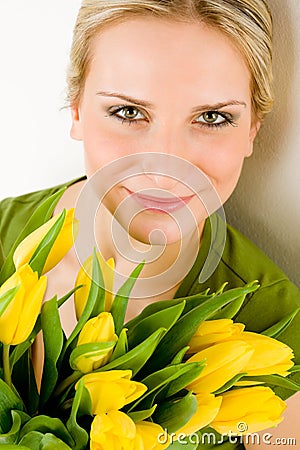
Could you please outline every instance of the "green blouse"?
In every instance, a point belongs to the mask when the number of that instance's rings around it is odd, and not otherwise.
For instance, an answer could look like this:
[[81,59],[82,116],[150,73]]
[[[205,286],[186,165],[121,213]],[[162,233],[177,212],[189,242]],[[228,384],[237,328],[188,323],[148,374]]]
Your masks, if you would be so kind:
[[[201,247],[195,262],[177,291],[175,297],[189,296],[209,288],[214,292],[227,280],[229,288],[238,287],[257,279],[262,286],[246,299],[241,309],[233,320],[244,323],[247,330],[259,332],[271,326],[300,306],[300,291],[274,263],[259,249],[245,237],[230,225],[226,225],[226,241],[224,249],[220,255],[220,261],[215,271],[205,282],[200,284],[198,278],[211,245],[211,219],[216,227],[221,226],[221,218],[215,214],[206,222]],[[0,203],[0,261],[6,255],[27,221],[41,202],[64,186],[69,186],[80,179],[62,185],[13,198],[4,199]],[[295,364],[300,364],[300,314],[297,315],[289,327],[279,335],[279,339],[287,344],[293,349],[295,356]],[[244,449],[244,445],[227,442],[216,445],[223,450]],[[284,399],[290,396],[295,392],[277,387],[275,391]],[[220,245],[216,240],[213,246],[213,252],[221,252]],[[200,448],[215,448],[214,444],[201,444]],[[300,373],[293,375],[294,380],[300,382]]]

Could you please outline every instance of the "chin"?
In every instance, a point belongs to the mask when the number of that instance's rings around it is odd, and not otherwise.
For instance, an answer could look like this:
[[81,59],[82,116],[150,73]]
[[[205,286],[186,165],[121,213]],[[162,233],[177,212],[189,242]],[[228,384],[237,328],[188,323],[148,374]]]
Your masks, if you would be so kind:
[[174,219],[174,218],[166,214],[159,212],[145,211],[134,218],[130,224],[129,229],[129,235],[135,240],[148,245],[152,245],[163,246],[175,243],[181,241],[186,234],[193,231],[193,229],[187,230],[182,230],[179,225]]

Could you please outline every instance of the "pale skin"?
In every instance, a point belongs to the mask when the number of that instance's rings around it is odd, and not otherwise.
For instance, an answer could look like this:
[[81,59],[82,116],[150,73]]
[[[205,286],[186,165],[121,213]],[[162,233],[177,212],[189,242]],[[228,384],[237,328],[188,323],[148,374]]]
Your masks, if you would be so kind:
[[[83,141],[87,178],[107,163],[132,153],[147,152],[161,152],[184,158],[199,168],[208,176],[224,203],[234,190],[240,175],[244,159],[251,155],[255,136],[261,124],[254,116],[251,107],[250,76],[248,69],[240,53],[230,40],[219,32],[198,23],[187,24],[147,18],[139,18],[110,26],[94,38],[92,48],[93,56],[79,103],[72,105],[72,138]],[[147,276],[158,273],[171,265],[178,246],[178,236],[172,220],[166,215],[144,212],[136,222],[131,237],[136,246],[147,246],[147,235],[154,227],[161,227],[169,240],[164,257],[146,267],[144,272]],[[73,286],[79,267],[75,252],[71,250],[61,263],[49,273],[47,299],[55,294],[62,295]],[[151,176],[138,176],[127,184],[119,185],[110,193],[111,204],[116,206],[128,193],[128,189],[133,192],[144,187],[163,188],[177,195],[183,194],[182,187],[165,177]],[[118,270],[127,276],[135,265],[115,252],[109,231],[113,212],[102,206],[97,232],[101,242],[101,250],[105,258],[113,256]],[[297,395],[290,399],[285,421],[270,433],[285,437],[295,436],[296,431],[290,418],[297,405]],[[145,296],[145,301],[130,301],[127,318],[133,317],[147,304],[158,299],[172,298],[178,287],[179,282],[170,289],[154,297]],[[55,212],[75,206],[83,181],[68,188],[58,204]],[[67,333],[72,329],[76,320],[69,302],[62,312],[62,322]],[[198,214],[199,205],[196,199],[189,203],[198,221],[198,228],[201,235],[204,223],[203,217]],[[258,447],[248,444],[247,449],[268,448],[263,443]],[[138,239],[142,235],[143,245]]]

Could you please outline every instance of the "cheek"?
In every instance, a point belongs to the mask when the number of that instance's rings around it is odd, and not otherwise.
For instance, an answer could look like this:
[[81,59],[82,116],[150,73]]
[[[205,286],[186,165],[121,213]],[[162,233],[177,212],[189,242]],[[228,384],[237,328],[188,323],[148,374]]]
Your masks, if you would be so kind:
[[232,136],[217,138],[212,141],[201,150],[201,154],[197,164],[199,168],[205,172],[212,182],[217,190],[223,202],[230,196],[238,181],[246,154],[249,147],[249,139],[247,133],[245,132],[236,133]]
[[87,175],[91,175],[92,174],[105,165],[127,154],[128,150],[123,139],[107,129],[105,126],[99,126],[99,123],[94,125],[92,120],[84,130],[84,152]]

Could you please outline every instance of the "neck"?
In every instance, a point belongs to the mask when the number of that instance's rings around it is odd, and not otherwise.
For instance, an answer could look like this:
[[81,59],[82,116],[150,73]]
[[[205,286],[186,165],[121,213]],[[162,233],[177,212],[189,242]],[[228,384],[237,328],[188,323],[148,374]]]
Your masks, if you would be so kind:
[[[124,230],[120,224],[113,220],[111,213],[102,204],[98,212],[95,227],[97,246],[105,259],[113,257],[115,262],[115,291],[119,288],[130,275],[136,266],[143,261],[146,261],[142,271],[136,282],[132,293],[132,297],[137,298],[153,297],[169,291],[179,286],[181,282],[191,268],[197,256],[204,225],[204,221],[199,225],[198,229],[193,230],[190,234],[186,235],[182,240],[164,245],[153,245],[143,243],[133,238]],[[112,234],[112,227],[114,231]]]

